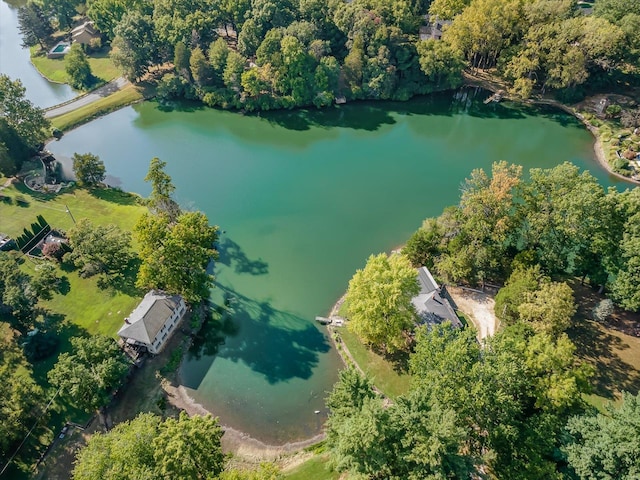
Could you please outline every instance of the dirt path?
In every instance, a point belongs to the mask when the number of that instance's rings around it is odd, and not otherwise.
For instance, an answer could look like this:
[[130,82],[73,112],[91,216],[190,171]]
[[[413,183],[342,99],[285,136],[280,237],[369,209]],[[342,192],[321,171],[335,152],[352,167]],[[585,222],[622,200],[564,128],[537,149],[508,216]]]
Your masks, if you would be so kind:
[[120,90],[130,83],[123,77],[119,77],[100,87],[82,96],[77,97],[70,101],[50,108],[45,111],[45,118],[51,118],[56,117],[70,112],[77,109],[95,102],[102,98],[104,98]]
[[446,287],[449,293],[459,309],[470,317],[478,332],[478,338],[481,339],[491,336],[495,333],[497,322],[494,311],[495,302],[493,298],[490,294],[475,291],[458,287]]

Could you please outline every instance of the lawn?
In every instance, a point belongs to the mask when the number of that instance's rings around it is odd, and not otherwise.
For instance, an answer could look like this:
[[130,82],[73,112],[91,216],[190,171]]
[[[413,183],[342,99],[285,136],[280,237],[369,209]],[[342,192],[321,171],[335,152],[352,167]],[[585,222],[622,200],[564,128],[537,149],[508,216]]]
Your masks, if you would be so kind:
[[409,390],[410,382],[410,375],[404,372],[400,373],[394,369],[394,363],[382,356],[369,350],[359,339],[356,335],[348,331],[347,327],[343,327],[336,330],[358,364],[378,388],[386,395],[392,398],[395,398],[405,393]]
[[123,107],[139,101],[144,98],[143,89],[129,84],[119,91],[90,104],[70,112],[51,119],[52,126],[61,130],[66,131],[97,117],[111,112]]
[[299,466],[284,475],[287,480],[336,480],[340,478],[340,474],[335,472],[329,471],[326,466],[327,459],[328,455],[325,454],[321,455],[315,455]]
[[[32,47],[31,52],[31,61],[38,71],[45,77],[52,81],[60,83],[68,83],[68,78],[65,69],[65,57],[54,59],[47,58],[45,54],[36,53],[39,47]],[[120,76],[121,72],[112,62],[109,49],[104,49],[87,56],[92,73],[96,78],[96,82],[91,88],[103,84]]]
[[[130,231],[139,217],[147,209],[139,204],[136,196],[113,189],[98,189],[91,191],[75,188],[59,195],[46,195],[33,193],[21,183],[3,190],[2,194],[10,200],[0,202],[0,230],[14,237],[36,220],[36,215],[42,215],[54,229],[67,230],[73,226],[73,219],[90,218],[94,224],[115,224],[124,230]],[[79,277],[77,271],[63,264],[58,274],[63,278],[62,286],[50,301],[41,301],[40,305],[49,311],[49,318],[58,321],[59,338],[58,353],[70,351],[70,339],[81,334],[102,334],[115,336],[125,317],[139,302],[143,292],[108,290],[99,288],[95,278],[84,279]],[[59,397],[52,406],[52,413],[46,428],[37,429],[37,436],[28,442],[20,456],[23,460],[37,458],[44,445],[48,444],[65,421],[70,419],[79,423],[85,422],[89,415],[74,408]],[[35,380],[46,389],[48,396],[52,395],[46,377],[56,360],[58,355],[54,355],[33,364],[33,371]],[[22,269],[32,274],[36,265],[32,261],[22,257]],[[27,474],[22,475],[16,470],[12,470],[13,478],[27,478]],[[16,467],[29,468],[23,464]]]

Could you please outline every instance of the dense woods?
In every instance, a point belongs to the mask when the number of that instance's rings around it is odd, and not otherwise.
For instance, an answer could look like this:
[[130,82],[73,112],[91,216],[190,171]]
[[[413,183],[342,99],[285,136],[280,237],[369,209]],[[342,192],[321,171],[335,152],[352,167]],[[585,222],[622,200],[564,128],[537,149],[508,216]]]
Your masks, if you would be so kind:
[[158,92],[161,99],[182,98],[199,99],[211,106],[249,110],[287,108],[304,105],[328,106],[338,99],[407,99],[414,95],[458,86],[464,68],[493,68],[510,85],[514,94],[527,97],[535,91],[557,90],[566,99],[582,96],[585,87],[610,88],[622,81],[636,81],[640,44],[638,3],[633,0],[601,0],[588,16],[573,0],[394,0],[388,3],[377,0],[307,0],[274,2],[270,0],[240,0],[236,2],[144,0],[87,0],[88,14],[117,49],[113,57],[130,79],[139,79],[155,65],[172,62],[175,70],[162,76]]
[[536,267],[545,275],[569,275],[578,277],[605,291],[623,308],[635,311],[640,309],[639,256],[640,189],[620,191],[614,189],[604,190],[590,173],[581,171],[574,165],[566,163],[550,169],[531,169],[528,179],[523,178],[521,168],[500,162],[494,164],[491,176],[482,170],[474,170],[464,184],[460,203],[445,210],[439,217],[426,220],[423,225],[409,240],[404,250],[415,266],[427,265],[448,281],[482,285],[485,281],[502,282],[518,269]]

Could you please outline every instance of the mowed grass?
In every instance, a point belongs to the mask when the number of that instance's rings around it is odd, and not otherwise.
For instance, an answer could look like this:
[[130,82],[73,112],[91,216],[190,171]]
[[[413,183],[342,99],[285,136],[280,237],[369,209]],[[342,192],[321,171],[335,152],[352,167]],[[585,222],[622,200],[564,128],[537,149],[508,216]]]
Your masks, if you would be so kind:
[[285,474],[285,478],[289,480],[336,480],[340,478],[340,474],[327,469],[326,463],[328,459],[328,455],[325,454],[321,455],[315,455],[305,462],[289,472]]
[[51,121],[52,126],[61,130],[66,131],[91,120],[95,118],[106,114],[128,105],[138,102],[144,98],[143,89],[129,84],[117,92],[65,114],[52,118]]
[[[125,231],[132,231],[134,224],[146,209],[138,204],[136,196],[114,189],[97,189],[92,192],[75,187],[71,192],[49,197],[33,194],[20,183],[4,190],[3,195],[12,198],[12,203],[0,202],[0,231],[11,236],[17,236],[36,219],[37,215],[42,215],[54,229],[67,230],[73,227],[73,219],[77,220],[87,218],[97,225],[115,224]],[[68,268],[59,271],[59,275],[63,277],[63,293],[56,293],[51,301],[42,301],[42,306],[55,313],[63,314],[66,320],[89,334],[115,335],[124,318],[135,306],[139,300],[139,296],[122,292],[102,289],[97,284],[96,278],[81,279],[78,272]],[[25,261],[22,268],[29,273],[33,273],[35,265],[32,261]],[[19,199],[22,206],[16,205]]]
[[[65,69],[66,61],[66,57],[54,59],[47,58],[46,53],[42,52],[36,53],[39,47],[32,47],[31,54],[31,60],[36,69],[49,80],[60,83],[68,83],[69,80]],[[95,83],[92,87],[108,82],[120,76],[121,72],[114,64],[110,56],[110,49],[97,52],[86,56],[91,68],[92,73],[96,79]]]
[[377,387],[386,395],[392,398],[395,398],[408,392],[411,378],[408,373],[400,373],[394,369],[394,364],[384,357],[368,349],[355,334],[350,332],[345,326],[337,330],[343,342],[349,350],[356,362]]

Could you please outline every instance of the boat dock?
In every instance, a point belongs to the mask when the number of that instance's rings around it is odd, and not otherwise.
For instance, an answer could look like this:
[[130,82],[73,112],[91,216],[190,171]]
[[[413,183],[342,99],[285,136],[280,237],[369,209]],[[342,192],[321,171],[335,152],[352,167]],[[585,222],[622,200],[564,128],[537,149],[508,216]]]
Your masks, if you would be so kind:
[[323,325],[330,325],[339,327],[343,326],[345,321],[343,317],[336,316],[328,317],[330,318],[320,316],[316,316],[315,319],[318,322]]
[[496,102],[496,103],[502,100],[504,93],[502,90],[500,90],[484,100],[484,104],[488,104],[492,102]]

